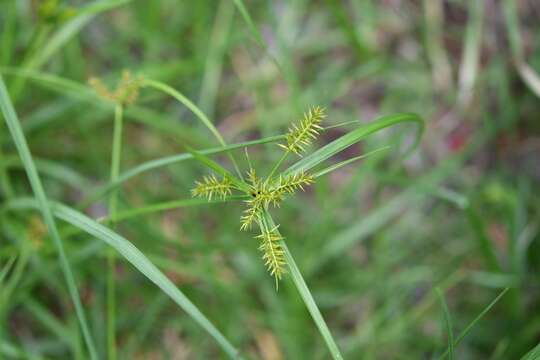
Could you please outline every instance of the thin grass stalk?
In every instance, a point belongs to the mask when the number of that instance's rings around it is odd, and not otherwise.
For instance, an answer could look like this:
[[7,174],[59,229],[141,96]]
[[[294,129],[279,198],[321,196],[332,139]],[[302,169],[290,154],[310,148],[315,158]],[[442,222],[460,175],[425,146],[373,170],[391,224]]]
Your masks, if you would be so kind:
[[[304,302],[317,327],[326,344],[328,349],[334,360],[342,360],[343,358],[337,345],[309,289],[297,265],[284,240],[282,240],[281,245],[285,253],[285,256],[292,279]],[[269,228],[275,228],[274,222],[269,212],[265,210],[263,220]],[[275,229],[278,235],[281,235],[278,229]]]
[[452,328],[452,324],[449,310],[445,299],[444,294],[439,288],[436,288],[436,292],[441,304],[443,311],[446,328],[447,332],[448,342],[448,356],[449,360],[454,360],[454,337]]
[[[116,338],[115,334],[116,314],[116,307],[115,270],[115,252],[110,246],[107,250],[107,338],[108,358],[112,360],[116,360]],[[122,144],[123,120],[123,108],[121,104],[117,104],[115,107],[114,126],[113,135],[111,165],[110,176],[110,182],[115,182],[119,176],[120,170],[120,164]],[[117,220],[118,188],[110,193],[109,204],[109,210],[112,228],[114,229]]]

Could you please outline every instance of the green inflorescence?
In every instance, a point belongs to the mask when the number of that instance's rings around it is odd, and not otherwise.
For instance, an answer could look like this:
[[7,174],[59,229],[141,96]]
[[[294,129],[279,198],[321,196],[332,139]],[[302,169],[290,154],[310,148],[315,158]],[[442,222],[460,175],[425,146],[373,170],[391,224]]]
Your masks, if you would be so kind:
[[273,176],[275,171],[290,152],[300,155],[316,138],[323,129],[320,125],[325,116],[324,109],[319,107],[312,107],[298,123],[291,126],[286,136],[287,143],[279,145],[285,152],[270,174],[264,178],[259,177],[254,169],[250,167],[246,175],[245,187],[239,188],[226,176],[219,180],[213,175],[203,177],[202,181],[197,181],[192,193],[193,197],[202,197],[211,200],[216,197],[220,197],[223,201],[233,194],[233,190],[243,192],[246,197],[245,203],[246,207],[240,219],[240,229],[245,231],[251,228],[255,222],[260,227],[260,234],[254,237],[260,241],[259,250],[263,253],[262,258],[269,272],[276,279],[276,287],[285,272],[286,260],[282,243],[284,239],[277,230],[278,226],[271,227],[266,224],[263,218],[264,211],[272,207],[279,207],[281,203],[287,196],[292,195],[298,190],[304,191],[305,187],[314,183],[314,176],[303,171],[286,175],[280,174]]

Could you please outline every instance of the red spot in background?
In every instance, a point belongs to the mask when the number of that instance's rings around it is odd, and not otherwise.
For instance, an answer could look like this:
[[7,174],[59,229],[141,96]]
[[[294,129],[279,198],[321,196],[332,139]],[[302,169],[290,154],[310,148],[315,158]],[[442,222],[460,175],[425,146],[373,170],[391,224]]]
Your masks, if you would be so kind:
[[447,146],[451,152],[458,152],[467,144],[470,137],[471,132],[470,127],[462,123],[459,127],[450,133],[447,138]]

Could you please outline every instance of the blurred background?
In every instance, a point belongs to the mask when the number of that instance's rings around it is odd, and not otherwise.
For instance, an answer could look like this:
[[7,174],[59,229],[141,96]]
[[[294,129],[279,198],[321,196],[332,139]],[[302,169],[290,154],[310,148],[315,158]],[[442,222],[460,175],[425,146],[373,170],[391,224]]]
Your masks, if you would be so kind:
[[[99,77],[112,88],[124,69],[172,85],[204,110],[230,144],[280,134],[312,104],[327,107],[327,126],[353,120],[363,124],[396,112],[416,112],[427,121],[421,146],[403,162],[398,155],[401,144],[410,142],[414,129],[405,126],[372,136],[331,159],[335,162],[390,144],[392,149],[336,171],[272,212],[332,332],[346,359],[437,359],[447,348],[447,333],[436,286],[445,293],[456,338],[504,288],[511,288],[463,338],[455,352],[458,359],[519,359],[540,341],[540,189],[540,2],[533,0],[457,0],[245,1],[245,14],[230,0],[172,1],[62,1],[0,0],[0,70],[6,82],[50,198],[77,208],[109,179],[113,118],[112,108],[97,104],[62,83],[47,80],[45,73],[73,81],[88,89],[88,78]],[[119,222],[116,230],[141,249],[249,359],[329,359],[327,349],[289,276],[276,289],[261,260],[254,234],[238,231],[242,204],[209,204],[148,214]],[[0,358],[59,359],[86,358],[76,316],[59,267],[57,253],[38,212],[0,212],[0,269],[6,270],[0,283]],[[116,269],[118,357],[124,359],[208,359],[225,357],[212,338],[153,284],[119,256]],[[136,103],[126,109],[121,166],[122,172],[148,160],[184,152],[186,144],[199,150],[219,145],[189,109],[159,92],[143,89]],[[59,222],[66,250],[101,358],[106,358],[106,245]],[[155,203],[189,198],[195,180],[209,173],[197,162],[183,162],[137,176],[122,185],[119,210],[128,210]],[[2,181],[1,202],[33,194],[5,125],[0,128]],[[281,153],[276,145],[261,145],[248,150],[253,166],[266,173]],[[107,199],[102,197],[83,207],[87,215],[98,218],[107,214]],[[355,124],[326,131],[311,151],[355,128]],[[248,170],[241,150],[237,152],[242,169]],[[226,158],[215,158],[232,170]],[[34,76],[19,76],[29,70]]]

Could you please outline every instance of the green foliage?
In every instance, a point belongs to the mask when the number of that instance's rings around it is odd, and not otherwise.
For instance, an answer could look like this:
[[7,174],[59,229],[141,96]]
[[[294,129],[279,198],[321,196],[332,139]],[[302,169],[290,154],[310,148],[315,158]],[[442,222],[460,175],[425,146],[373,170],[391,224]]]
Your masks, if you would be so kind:
[[[241,0],[157,1],[103,0],[99,1],[0,0],[0,72],[6,84],[2,103],[12,102],[21,131],[15,139],[0,112],[0,359],[88,359],[94,346],[97,359],[187,358],[312,359],[420,359],[427,358],[530,359],[537,356],[539,335],[540,203],[538,164],[539,63],[537,14],[533,0],[475,1],[342,1],[249,2]],[[48,229],[47,207],[53,215],[58,238]],[[30,178],[26,173],[32,161],[35,172]],[[43,193],[33,192],[39,179]],[[325,108],[309,108],[308,104],[324,104]],[[29,152],[20,149],[23,136]]]

